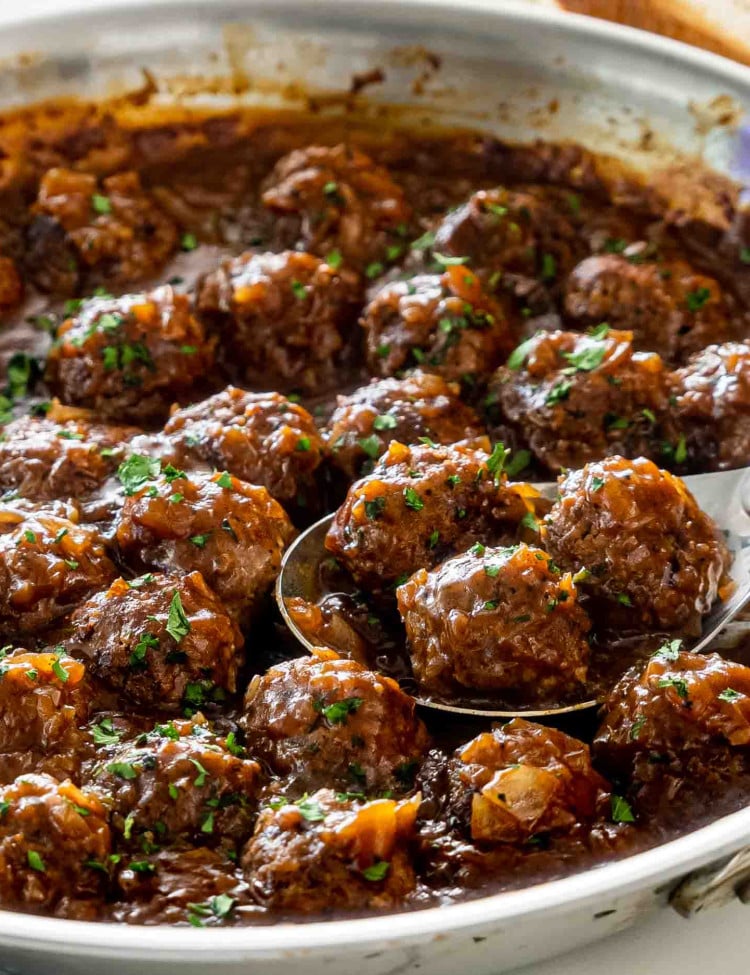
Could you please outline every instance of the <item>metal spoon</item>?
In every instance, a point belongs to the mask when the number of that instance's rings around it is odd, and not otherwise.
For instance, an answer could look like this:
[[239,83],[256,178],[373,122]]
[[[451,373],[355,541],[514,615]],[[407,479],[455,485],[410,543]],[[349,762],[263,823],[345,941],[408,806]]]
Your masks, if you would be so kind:
[[[726,602],[718,603],[710,615],[704,619],[702,633],[688,649],[697,652],[705,650],[725,627],[737,616],[750,600],[750,476],[750,467],[732,471],[688,476],[683,480],[702,510],[708,514],[724,532],[734,557],[731,574],[735,587],[733,594]],[[330,514],[314,524],[298,537],[285,554],[275,588],[275,596],[283,618],[292,633],[309,652],[315,644],[306,637],[289,611],[288,601],[299,598],[316,605],[327,593],[322,591],[320,584],[321,565],[331,557],[325,549],[324,540],[334,515]],[[418,689],[414,696],[421,705],[446,712],[494,718],[531,717],[547,717],[572,713],[596,707],[600,702],[594,699],[548,708],[508,710],[439,701],[420,695]],[[544,497],[554,499],[558,487],[555,481],[534,485]]]

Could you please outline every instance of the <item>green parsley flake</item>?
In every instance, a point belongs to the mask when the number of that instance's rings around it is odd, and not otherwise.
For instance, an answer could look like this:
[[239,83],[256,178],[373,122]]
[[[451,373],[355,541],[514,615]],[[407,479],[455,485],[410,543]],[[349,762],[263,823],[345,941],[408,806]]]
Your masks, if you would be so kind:
[[337,249],[334,249],[326,255],[325,262],[334,270],[339,269],[343,260],[341,252]]
[[190,232],[187,232],[182,235],[180,242],[181,249],[184,251],[194,251],[198,246],[198,241],[196,235]]
[[403,493],[405,501],[407,507],[417,512],[421,511],[424,507],[424,501],[414,488],[410,487],[405,488]]
[[391,430],[397,427],[399,421],[393,416],[387,413],[376,416],[373,422],[373,429],[377,431],[382,431]]
[[91,196],[91,206],[95,213],[101,215],[106,215],[112,212],[111,200],[107,196],[96,193]]
[[743,697],[741,693],[731,688],[727,688],[718,695],[718,699],[725,702],[732,703]]
[[299,452],[309,452],[311,448],[311,442],[309,437],[305,436],[304,437],[300,437],[297,441],[295,449]]
[[185,613],[179,593],[175,590],[170,604],[166,629],[167,633],[178,643],[191,631],[191,625]]
[[388,874],[390,867],[390,863],[386,861],[377,861],[362,871],[362,876],[367,880],[371,882],[379,882],[385,879]]
[[224,471],[220,475],[216,480],[216,483],[221,487],[225,489],[233,489],[233,481],[231,477],[228,472]]
[[143,632],[140,636],[129,658],[129,662],[130,666],[135,667],[144,666],[148,649],[157,649],[159,646],[159,640],[151,632]]
[[31,850],[27,850],[27,861],[28,865],[32,870],[43,873],[46,872],[46,866],[42,857],[37,851]]
[[298,280],[294,279],[291,283],[291,289],[294,295],[297,300],[305,300],[307,297],[307,291],[305,285]]
[[372,459],[377,459],[381,452],[382,449],[381,440],[374,434],[365,438],[359,438],[357,442],[359,447]]
[[144,487],[148,481],[155,479],[159,475],[161,466],[159,459],[137,454],[132,454],[119,465],[117,472],[117,476],[127,496],[131,496]]
[[614,823],[631,823],[635,822],[635,817],[632,808],[626,799],[613,793],[611,796],[611,818]]
[[709,288],[705,287],[700,287],[687,293],[686,298],[686,304],[690,312],[694,313],[700,310],[711,298],[711,292]]
[[106,771],[124,780],[129,781],[133,780],[137,777],[138,773],[133,764],[128,762],[114,762],[106,765]]
[[194,545],[199,548],[204,548],[210,536],[210,533],[198,534],[200,535],[191,536],[189,540]]
[[354,713],[360,708],[363,703],[363,699],[358,697],[351,697],[340,700],[329,705],[325,704],[323,700],[317,700],[313,702],[313,707],[315,711],[321,714],[332,725],[336,725],[345,724],[349,715]]
[[309,798],[304,798],[294,804],[306,822],[319,822],[325,819],[324,813],[318,802]]

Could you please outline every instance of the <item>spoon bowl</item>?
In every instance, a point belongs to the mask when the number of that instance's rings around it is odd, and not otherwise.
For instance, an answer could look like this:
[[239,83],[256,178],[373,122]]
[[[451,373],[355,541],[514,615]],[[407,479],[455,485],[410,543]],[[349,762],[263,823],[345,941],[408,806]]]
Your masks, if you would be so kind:
[[[712,518],[724,533],[733,557],[731,572],[734,589],[729,599],[718,603],[704,620],[701,635],[685,648],[695,652],[706,651],[719,634],[750,603],[750,467],[737,470],[688,476],[683,479],[702,510]],[[285,553],[275,590],[276,600],[283,618],[293,635],[309,652],[317,643],[305,633],[294,608],[295,601],[316,606],[334,593],[323,584],[324,566],[332,560],[325,548],[325,538],[334,516],[329,514],[312,525],[295,540]],[[516,717],[549,718],[592,709],[602,703],[598,697],[547,707],[533,705],[512,708],[496,706],[486,699],[473,699],[470,694],[452,701],[426,696],[412,678],[407,689],[421,705],[436,710],[465,716],[507,719]],[[533,485],[546,498],[553,499],[558,487],[556,481]],[[336,651],[347,652],[344,648],[326,640]],[[349,595],[357,591],[352,581]]]

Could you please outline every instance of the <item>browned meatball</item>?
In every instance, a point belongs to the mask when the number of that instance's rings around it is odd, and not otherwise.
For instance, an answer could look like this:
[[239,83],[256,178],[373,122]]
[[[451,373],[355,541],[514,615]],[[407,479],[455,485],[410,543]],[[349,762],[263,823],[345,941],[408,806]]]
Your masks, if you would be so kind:
[[201,472],[187,474],[168,465],[160,472],[160,463],[138,455],[132,455],[119,469],[128,494],[118,519],[116,538],[124,558],[138,569],[156,569],[169,573],[201,572],[206,581],[233,615],[245,622],[253,613],[273,583],[279,570],[283,549],[293,536],[294,530],[284,510],[270,496],[265,488],[248,484],[224,472],[212,474]]
[[73,272],[74,280],[76,263],[83,272],[97,271],[96,280],[114,281],[122,285],[151,277],[158,272],[178,245],[177,227],[142,187],[137,172],[122,172],[104,179],[100,187],[94,175],[62,169],[51,169],[42,178],[35,208],[39,227],[31,239],[41,250],[38,257],[49,257],[52,241],[58,245],[53,249],[74,257]]
[[537,460],[553,471],[581,466],[587,462],[612,454],[628,456],[650,455],[660,451],[661,422],[668,409],[667,375],[661,358],[655,353],[633,352],[632,333],[611,330],[605,325],[589,336],[568,332],[539,332],[516,349],[506,365],[496,371],[489,386],[488,403],[499,409],[501,421],[509,421],[527,443]]
[[223,926],[233,921],[236,906],[250,901],[247,883],[239,877],[236,864],[223,851],[202,847],[188,849],[167,849],[145,856],[139,855],[124,860],[117,876],[117,883],[122,895],[110,909],[107,919],[134,924],[177,924],[187,922],[194,926],[205,927]]
[[696,754],[704,753],[704,763],[712,748],[719,746],[747,747],[750,743],[750,668],[723,659],[716,654],[698,655],[680,650],[680,640],[665,643],[644,665],[628,672],[610,693],[603,708],[603,720],[594,742],[595,753],[618,774],[648,775],[647,764],[656,755],[660,763],[684,771]]
[[135,580],[116,579],[107,591],[97,593],[80,606],[72,618],[72,633],[67,646],[87,662],[90,671],[125,696],[126,700],[144,708],[175,709],[198,687],[206,685],[232,694],[236,689],[237,670],[242,660],[242,637],[236,625],[198,571],[183,575],[147,575]]
[[295,803],[279,800],[260,814],[253,837],[245,847],[241,863],[255,899],[265,907],[279,911],[291,911],[309,914],[339,910],[383,909],[396,907],[415,889],[416,881],[410,848],[415,838],[415,822],[419,804],[419,797],[403,800],[379,799],[361,804],[325,788]]
[[191,720],[182,720],[156,725],[152,731],[129,742],[114,744],[100,751],[88,777],[88,788],[99,797],[110,813],[110,824],[121,842],[142,848],[145,842],[162,844],[180,838],[189,838],[192,843],[212,845],[224,839],[243,841],[251,832],[255,793],[259,786],[260,768],[257,762],[245,757],[241,749],[213,732],[202,715],[198,714]]
[[279,161],[266,181],[262,202],[281,218],[283,232],[294,245],[321,256],[337,250],[351,265],[364,267],[370,263],[387,259],[389,248],[399,246],[411,217],[411,210],[400,187],[393,182],[389,173],[360,151],[345,145],[332,147],[312,146],[293,151]]
[[750,343],[727,343],[711,346],[691,357],[683,368],[672,375],[674,405],[671,461],[702,469],[721,470],[750,465]]
[[342,506],[337,510],[326,538],[326,547],[366,590],[380,590],[401,582],[418,569],[432,567],[448,555],[466,549],[477,540],[499,543],[515,540],[518,525],[531,508],[535,492],[526,486],[509,484],[502,472],[503,450],[497,449],[490,454],[463,446],[408,446],[393,441],[370,474],[352,485]]
[[346,269],[339,269],[308,253],[285,252],[261,254],[248,253],[226,261],[202,281],[196,304],[204,319],[220,337],[218,355],[227,372],[240,382],[288,392],[297,389],[308,392],[320,392],[333,385],[341,369],[355,357],[358,338],[355,325],[360,290],[357,275]]
[[596,816],[607,816],[610,799],[608,783],[592,767],[588,745],[557,730],[517,718],[506,725],[481,734],[456,751],[454,772],[454,801],[467,819],[470,838],[479,844],[522,843],[534,836],[570,833],[590,826]]
[[371,471],[374,463],[386,450],[391,439],[407,444],[416,444],[424,439],[440,444],[479,440],[486,433],[476,412],[459,399],[459,385],[446,382],[437,375],[417,371],[405,378],[376,380],[347,396],[338,396],[337,406],[328,423],[328,440],[334,464],[352,480]]
[[[100,424],[81,418],[62,419],[66,411],[57,407],[45,418],[22,417],[6,425],[0,440],[0,491],[13,491],[33,501],[72,500],[85,510],[87,500],[117,468],[125,453],[124,443],[138,432],[135,428]],[[59,421],[54,418],[56,414],[62,414]]]
[[481,190],[473,194],[464,204],[445,216],[436,231],[433,249],[439,254],[465,258],[475,271],[508,272],[553,283],[564,276],[575,262],[577,249],[576,232],[569,218],[570,210],[568,203],[562,204],[548,192],[537,187],[517,190],[501,188]]
[[13,783],[0,788],[0,807],[3,811],[0,821],[0,902],[5,907],[22,907],[26,909],[51,911],[66,916],[94,917],[101,904],[103,874],[90,864],[105,862],[110,852],[110,835],[102,805],[96,797],[79,789],[69,781],[60,782],[48,775],[25,775]]
[[540,700],[576,690],[586,678],[589,650],[586,635],[590,627],[586,612],[579,606],[576,587],[570,573],[561,573],[544,551],[523,544],[510,548],[488,548],[478,543],[465,553],[445,561],[430,572],[422,568],[397,590],[399,611],[404,622],[414,674],[421,685],[436,692],[464,688],[513,691],[526,698]]
[[202,325],[192,314],[188,296],[174,293],[170,286],[163,286],[147,294],[124,295],[117,298],[99,297],[86,300],[74,317],[64,322],[48,359],[47,376],[49,383],[64,403],[89,407],[105,418],[139,421],[159,418],[166,415],[172,402],[184,396],[205,373],[212,360],[213,343],[205,337]]
[[95,529],[79,525],[68,519],[40,508],[33,512],[7,512],[6,531],[0,535],[0,632],[30,634],[42,630],[72,610],[93,592],[108,585],[116,575],[115,567],[108,557],[102,539]]
[[515,342],[504,309],[497,300],[485,292],[477,276],[464,266],[451,266],[441,275],[421,275],[405,281],[394,281],[383,286],[365,308],[360,323],[366,332],[367,360],[370,371],[381,376],[393,375],[415,365],[443,376],[446,380],[470,382],[489,373],[504,360]]
[[560,478],[559,498],[546,518],[546,544],[558,564],[574,572],[586,571],[580,585],[603,602],[603,609],[613,626],[620,622],[630,628],[673,630],[695,635],[700,632],[701,619],[722,592],[731,558],[719,528],[699,508],[682,481],[643,458],[628,461],[619,457],[611,457]]
[[315,491],[315,473],[322,462],[325,446],[310,413],[301,406],[276,393],[252,393],[230,386],[223,391],[194,405],[174,412],[164,428],[164,433],[175,452],[174,463],[184,467],[197,460],[226,471],[248,483],[265,486],[273,498],[282,504],[305,504],[313,499]]
[[565,309],[569,319],[579,325],[596,325],[605,321],[615,328],[633,331],[635,346],[657,352],[669,361],[681,361],[691,352],[727,335],[729,315],[721,288],[714,279],[698,274],[684,262],[635,264],[619,255],[608,254],[586,258],[573,270],[566,284]]
[[86,689],[84,666],[63,652],[34,652],[18,649],[10,653],[4,650],[0,659],[0,780],[8,783],[21,774],[37,771],[48,771],[62,778],[76,777],[85,744],[83,733],[78,729],[86,720],[89,708],[89,695]]
[[317,649],[312,657],[304,657],[271,667],[265,674],[254,678],[247,691],[243,724],[253,753],[263,756],[275,773],[285,777],[287,791],[295,795],[325,785],[374,790],[408,784],[417,762],[427,747],[428,737],[422,722],[416,717],[414,700],[403,692],[394,680],[369,671],[355,661],[340,658],[331,650]]

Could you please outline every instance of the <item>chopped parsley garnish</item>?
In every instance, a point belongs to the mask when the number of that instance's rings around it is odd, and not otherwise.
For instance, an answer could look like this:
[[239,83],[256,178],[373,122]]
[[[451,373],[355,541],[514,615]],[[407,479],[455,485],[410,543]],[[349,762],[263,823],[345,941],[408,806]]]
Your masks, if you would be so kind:
[[66,683],[69,679],[69,673],[68,673],[57,658],[52,665],[52,671],[55,675],[62,683]]
[[679,464],[684,463],[687,458],[687,449],[685,436],[681,434],[674,451],[674,461]]
[[341,265],[343,259],[341,253],[337,248],[326,254],[325,261],[332,269],[337,270]]
[[631,728],[629,736],[630,740],[634,741],[639,739],[641,731],[646,722],[646,718],[644,715],[640,715],[634,722]]
[[98,725],[92,726],[91,733],[93,740],[96,745],[113,745],[119,743],[122,734],[115,729],[112,718],[105,716]]
[[631,599],[629,595],[625,593],[618,593],[616,597],[618,603],[625,606],[629,607],[633,605]]
[[428,539],[428,546],[431,550],[436,547],[438,543],[440,538],[440,534],[438,530],[434,530],[430,535]]
[[517,346],[510,355],[506,364],[509,369],[516,371],[522,367],[528,354],[535,343],[536,336],[534,336]]
[[427,231],[411,243],[409,247],[413,250],[426,250],[431,248],[435,241],[435,233],[432,231]]
[[33,870],[42,873],[46,871],[46,866],[42,857],[37,851],[31,850],[27,850],[27,862],[29,867]]
[[149,649],[155,649],[159,647],[159,639],[149,632],[143,632],[140,636],[129,658],[130,666],[136,667],[144,665],[146,658]]
[[490,578],[494,578],[498,576],[500,572],[501,566],[496,564],[491,564],[484,567],[485,574]]
[[437,252],[433,252],[433,258],[441,267],[460,266],[468,263],[470,259],[468,256],[460,256],[454,257],[442,254]]
[[598,492],[603,487],[605,483],[605,478],[596,475],[591,478],[591,490],[594,492]]
[[308,822],[319,822],[324,820],[325,816],[321,807],[318,802],[309,798],[303,798],[294,804],[304,819]]
[[66,567],[72,571],[75,571],[79,566],[78,560],[68,559],[63,560]]
[[189,540],[192,544],[199,548],[204,548],[210,536],[210,533],[204,533],[199,535],[191,536]]
[[351,697],[340,700],[327,706],[323,700],[317,700],[313,702],[313,707],[315,711],[321,714],[332,725],[337,725],[346,723],[349,714],[355,713],[363,703],[363,699],[358,697]]
[[497,478],[504,468],[506,461],[510,454],[510,450],[504,446],[503,442],[497,442],[494,445],[491,453],[485,465],[488,472]]
[[541,275],[542,279],[546,281],[553,280],[557,274],[557,266],[556,261],[553,255],[548,253],[542,255]]
[[129,496],[134,494],[145,486],[147,482],[156,478],[159,474],[161,465],[159,459],[137,454],[132,454],[119,465],[117,472],[117,477],[123,487],[125,494]]
[[225,489],[233,489],[233,483],[232,478],[228,472],[224,471],[220,475],[216,480],[216,483],[221,487]]
[[191,758],[190,761],[194,766],[198,772],[198,774],[193,782],[194,786],[200,788],[204,786],[209,776],[208,772],[202,764],[196,759]]
[[561,380],[552,387],[545,400],[546,405],[554,405],[567,399],[573,384],[570,380]]
[[35,544],[37,541],[37,537],[35,533],[31,530],[28,529],[23,532],[24,538],[28,543]]
[[106,765],[106,771],[124,780],[129,781],[135,779],[138,773],[133,764],[128,762],[114,762]]
[[526,468],[531,463],[531,452],[525,449],[518,451],[505,461],[505,471],[509,478],[514,477]]
[[424,501],[414,488],[410,487],[406,487],[403,492],[406,506],[417,512],[421,511],[424,507]]
[[379,262],[371,262],[365,269],[365,274],[367,278],[371,280],[381,275],[385,269],[383,264]]
[[175,590],[170,604],[166,629],[167,633],[178,643],[191,631],[191,625],[185,613],[179,593]]
[[309,452],[311,448],[311,441],[309,437],[305,436],[298,438],[295,448],[297,452]]
[[483,608],[488,611],[497,609],[499,602],[498,600],[489,600],[484,603]]
[[673,676],[667,676],[659,679],[657,686],[660,688],[666,688],[673,687],[680,698],[684,699],[688,699],[688,685],[685,679]]
[[245,750],[237,741],[235,732],[231,731],[225,738],[225,745],[230,754],[236,757],[241,757],[245,755]]
[[79,441],[84,439],[84,434],[76,432],[65,429],[61,429],[57,431],[57,436],[62,439],[67,440],[75,441]]
[[563,352],[562,355],[574,370],[588,372],[597,368],[602,362],[608,348],[604,342],[596,341],[592,341],[587,343],[581,348],[574,352]]
[[362,871],[362,876],[367,880],[371,882],[378,882],[385,879],[390,869],[390,863],[386,861],[377,861]]
[[186,479],[187,476],[186,472],[175,467],[170,462],[162,469],[162,475],[170,485],[177,479]]
[[198,246],[198,241],[196,235],[190,232],[187,232],[182,235],[180,242],[181,249],[184,251],[194,251]]
[[305,285],[301,282],[295,279],[291,283],[291,289],[295,297],[299,300],[305,300],[307,296],[307,291]]
[[740,262],[744,264],[750,264],[750,246],[744,246],[740,248],[739,255]]
[[381,496],[364,502],[364,506],[366,517],[371,520],[376,520],[382,516],[386,503],[386,498]]
[[533,512],[529,511],[528,510],[521,520],[521,525],[530,530],[535,532],[539,532],[539,521],[536,517]]
[[718,695],[718,699],[725,702],[732,703],[742,697],[741,693],[731,688],[727,688]]
[[687,293],[686,298],[686,303],[689,311],[694,313],[700,310],[711,298],[711,292],[709,288],[705,287],[700,287]]
[[365,438],[359,438],[357,442],[360,448],[373,460],[377,458],[381,451],[381,443],[379,437],[372,435]]
[[611,797],[611,818],[614,823],[630,823],[635,822],[635,817],[632,809],[628,801],[623,797],[613,794]]
[[393,430],[398,424],[397,418],[389,414],[383,414],[376,416],[373,422],[373,429],[378,431]]
[[107,196],[96,193],[91,196],[91,205],[94,212],[100,215],[106,215],[112,212],[111,200]]
[[674,639],[663,644],[653,655],[654,658],[659,658],[664,661],[672,662],[678,659],[682,644],[682,639]]

